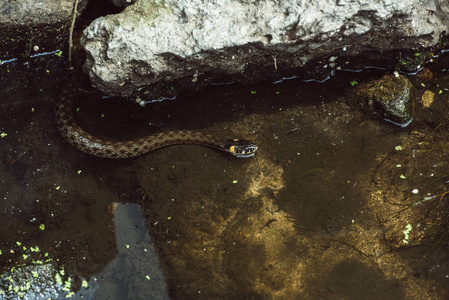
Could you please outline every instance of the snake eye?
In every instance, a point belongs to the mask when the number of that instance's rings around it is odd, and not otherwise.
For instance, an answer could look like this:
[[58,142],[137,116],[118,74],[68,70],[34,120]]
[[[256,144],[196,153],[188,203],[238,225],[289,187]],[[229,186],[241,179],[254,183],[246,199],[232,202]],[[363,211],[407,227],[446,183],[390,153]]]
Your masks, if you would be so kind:
[[235,156],[241,158],[248,158],[254,156],[255,152],[257,151],[258,147],[255,143],[252,142],[247,140],[233,139],[234,140],[229,140],[227,145],[224,146],[225,150],[229,152]]

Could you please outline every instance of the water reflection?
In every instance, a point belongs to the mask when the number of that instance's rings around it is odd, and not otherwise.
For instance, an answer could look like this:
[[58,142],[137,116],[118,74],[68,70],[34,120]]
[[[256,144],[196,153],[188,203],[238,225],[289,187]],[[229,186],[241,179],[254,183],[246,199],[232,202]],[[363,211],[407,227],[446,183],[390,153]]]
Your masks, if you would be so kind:
[[150,237],[148,233],[148,229],[139,205],[130,203],[126,204],[114,203],[114,220],[116,240],[118,251],[118,256],[113,260],[97,275],[92,278],[88,284],[89,288],[82,288],[73,299],[93,299],[97,300],[106,299],[110,300],[137,299],[169,299],[166,285],[164,277],[159,267],[160,265]]

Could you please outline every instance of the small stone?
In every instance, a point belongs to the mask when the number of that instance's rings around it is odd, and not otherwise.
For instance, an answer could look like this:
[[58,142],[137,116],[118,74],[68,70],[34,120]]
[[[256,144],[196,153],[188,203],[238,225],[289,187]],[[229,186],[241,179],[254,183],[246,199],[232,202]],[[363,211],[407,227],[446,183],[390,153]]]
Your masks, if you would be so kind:
[[435,94],[431,91],[430,90],[426,90],[423,94],[421,98],[421,102],[423,107],[426,108],[430,107],[434,100],[434,98]]
[[358,85],[354,90],[354,98],[360,105],[362,109],[367,110],[374,114],[379,116],[385,120],[403,127],[407,126],[412,120],[412,112],[413,86],[407,78],[408,77],[397,74],[397,76],[389,74],[378,79],[367,81]]

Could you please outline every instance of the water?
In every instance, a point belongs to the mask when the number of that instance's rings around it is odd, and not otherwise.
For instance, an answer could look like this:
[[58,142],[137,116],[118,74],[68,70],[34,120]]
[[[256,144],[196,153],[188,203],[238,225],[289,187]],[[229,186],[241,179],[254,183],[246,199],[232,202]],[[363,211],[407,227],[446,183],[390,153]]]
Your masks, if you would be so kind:
[[[179,95],[175,100],[148,104],[144,108],[112,98],[104,99],[95,93],[80,93],[76,115],[81,126],[94,135],[111,139],[129,139],[162,130],[185,128],[212,130],[223,136],[247,138],[257,142],[260,150],[253,159],[241,159],[201,146],[176,146],[162,149],[136,159],[110,160],[91,157],[71,147],[55,129],[53,107],[58,93],[41,91],[39,97],[33,94],[2,103],[0,110],[0,132],[6,134],[0,141],[0,194],[2,201],[0,216],[0,265],[6,277],[11,269],[35,265],[35,261],[49,259],[55,273],[64,270],[58,289],[62,298],[71,291],[89,299],[144,299],[148,297],[181,299],[301,297],[305,299],[342,297],[405,299],[412,293],[416,298],[443,299],[447,292],[447,238],[441,233],[447,213],[448,167],[447,150],[449,105],[447,72],[438,73],[423,88],[418,82],[414,121],[405,129],[360,111],[347,97],[351,81],[381,75],[383,71],[375,69],[360,73],[338,72],[323,84],[293,79],[276,84],[212,86],[200,93]],[[428,108],[423,107],[418,97],[427,89],[435,92],[435,102]],[[68,291],[61,291],[69,276],[72,282]],[[406,237],[407,224],[413,227]]]

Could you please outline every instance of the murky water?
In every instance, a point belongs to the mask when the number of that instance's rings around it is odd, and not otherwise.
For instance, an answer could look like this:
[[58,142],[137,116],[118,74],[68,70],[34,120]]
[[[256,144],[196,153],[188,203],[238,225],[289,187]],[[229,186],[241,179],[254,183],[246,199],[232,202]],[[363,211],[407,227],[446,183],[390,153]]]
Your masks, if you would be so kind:
[[[448,155],[449,82],[447,72],[439,73],[423,86],[418,83],[414,122],[406,128],[398,127],[360,111],[347,97],[351,81],[380,75],[382,71],[372,70],[370,74],[340,73],[325,83],[290,80],[277,84],[211,86],[201,93],[180,95],[176,100],[150,104],[143,109],[119,99],[102,99],[95,93],[80,93],[75,114],[80,126],[101,138],[128,139],[172,128],[207,129],[224,136],[252,139],[258,143],[259,151],[253,159],[241,159],[201,146],[172,146],[135,159],[111,160],[91,157],[70,146],[55,129],[53,107],[57,97],[29,97],[0,105],[0,194],[2,201],[0,216],[0,265],[2,269],[0,299],[12,299],[18,295],[33,295],[34,299],[65,298],[67,294],[91,299],[145,299],[149,297],[181,299],[291,298],[372,299],[445,299],[448,291],[447,237],[442,229],[447,219]],[[431,107],[424,108],[419,99],[426,89],[436,93]],[[25,278],[47,278],[27,287]]]

